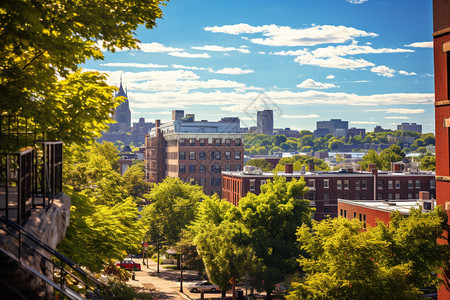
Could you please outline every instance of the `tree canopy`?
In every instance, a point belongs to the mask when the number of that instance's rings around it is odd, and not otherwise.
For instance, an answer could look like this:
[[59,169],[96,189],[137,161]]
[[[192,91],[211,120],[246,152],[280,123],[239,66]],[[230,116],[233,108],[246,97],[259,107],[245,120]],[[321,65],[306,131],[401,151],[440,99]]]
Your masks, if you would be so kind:
[[134,35],[138,27],[142,25],[150,29],[156,25],[156,19],[163,15],[159,5],[164,5],[164,0],[151,0],[143,2],[131,0],[111,1],[81,0],[76,2],[67,0],[5,0],[0,2],[0,40],[0,113],[19,114],[24,117],[33,117],[38,128],[48,132],[51,138],[59,138],[66,142],[81,141],[86,138],[90,138],[104,129],[103,122],[109,120],[109,112],[119,103],[112,96],[113,88],[106,85],[104,75],[94,72],[81,71],[79,65],[90,59],[103,59],[102,48],[112,51],[125,48],[138,48],[138,41]]
[[420,210],[412,209],[409,217],[402,216],[397,212],[393,213],[389,225],[379,222],[376,227],[363,230],[364,224],[356,219],[350,220],[340,217],[313,223],[312,229],[304,225],[298,230],[298,240],[305,252],[300,258],[300,265],[306,275],[293,281],[293,288],[287,299],[421,299],[421,289],[433,286],[437,287],[440,282],[437,276],[449,255],[449,246],[444,244],[438,244],[437,239],[441,237],[447,222],[445,210],[439,209],[424,214]]

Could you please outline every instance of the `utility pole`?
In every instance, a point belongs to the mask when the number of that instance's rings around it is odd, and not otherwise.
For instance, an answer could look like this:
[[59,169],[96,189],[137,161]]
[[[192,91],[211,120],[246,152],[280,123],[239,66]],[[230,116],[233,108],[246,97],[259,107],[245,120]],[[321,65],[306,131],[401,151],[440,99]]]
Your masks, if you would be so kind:
[[160,249],[159,239],[158,238],[157,245],[157,272],[159,275],[159,267],[160,253],[159,249]]
[[183,255],[183,251],[181,249],[180,260],[180,292],[183,292],[183,264],[182,259]]

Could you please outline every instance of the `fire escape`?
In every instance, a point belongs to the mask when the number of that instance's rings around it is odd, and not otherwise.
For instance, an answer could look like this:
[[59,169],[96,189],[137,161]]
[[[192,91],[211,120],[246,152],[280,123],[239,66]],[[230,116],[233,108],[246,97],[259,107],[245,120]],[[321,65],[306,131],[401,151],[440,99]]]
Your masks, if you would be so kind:
[[[55,199],[62,195],[62,166],[63,162],[62,147],[62,142],[45,140],[45,135],[36,131],[32,121],[16,116],[0,116],[0,271],[0,294],[3,299],[52,299],[59,295],[65,298],[74,299],[98,299],[109,298],[113,296],[105,294],[105,285],[47,244],[25,229],[30,216],[36,210],[49,210]],[[55,226],[55,224],[46,224],[45,226]]]

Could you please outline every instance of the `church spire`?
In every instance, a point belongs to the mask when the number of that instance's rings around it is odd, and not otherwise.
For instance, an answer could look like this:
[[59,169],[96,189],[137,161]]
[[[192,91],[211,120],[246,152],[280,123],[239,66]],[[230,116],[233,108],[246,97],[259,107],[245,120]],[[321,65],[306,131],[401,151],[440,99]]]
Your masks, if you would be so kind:
[[119,91],[116,96],[122,96],[127,98],[127,93],[124,91],[122,83],[122,74],[120,74],[120,80]]

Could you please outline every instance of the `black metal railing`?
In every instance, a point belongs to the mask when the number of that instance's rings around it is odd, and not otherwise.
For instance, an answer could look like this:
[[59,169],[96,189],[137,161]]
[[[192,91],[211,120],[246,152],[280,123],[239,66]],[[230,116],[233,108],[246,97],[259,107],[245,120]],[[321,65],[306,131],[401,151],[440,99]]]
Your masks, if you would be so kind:
[[[6,247],[0,248],[0,252],[2,252],[15,261],[20,267],[40,280],[45,284],[49,285],[70,299],[85,299],[81,294],[90,293],[95,292],[100,298],[104,298],[102,294],[107,292],[105,285],[89,274],[66,257],[55,250],[25,230],[25,229],[2,214],[0,214],[0,232],[3,234],[2,241],[5,245],[5,238],[10,238]],[[79,291],[75,291],[68,286],[76,286],[81,287]],[[108,298],[114,298],[111,294]]]

